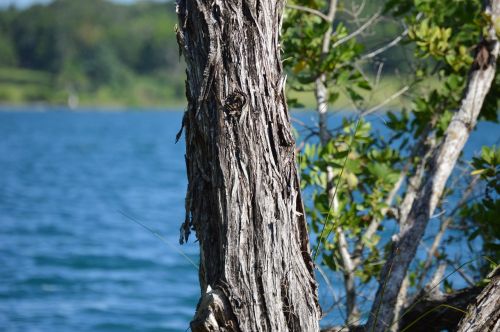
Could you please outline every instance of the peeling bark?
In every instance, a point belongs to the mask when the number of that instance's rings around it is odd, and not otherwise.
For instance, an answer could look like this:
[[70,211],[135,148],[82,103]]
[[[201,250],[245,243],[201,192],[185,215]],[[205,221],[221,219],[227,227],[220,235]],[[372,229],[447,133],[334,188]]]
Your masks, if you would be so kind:
[[474,303],[469,306],[467,315],[461,321],[457,331],[460,332],[494,332],[500,330],[500,268],[498,268],[488,277],[492,279],[477,298]]
[[[377,292],[367,324],[367,330],[376,332],[386,330],[391,324],[393,320],[397,298],[410,263],[414,259],[418,246],[424,234],[427,225],[443,192],[446,183],[469,136],[477,121],[478,116],[495,75],[497,62],[493,61],[486,67],[473,66],[471,71],[463,100],[460,108],[453,116],[440,145],[430,159],[428,171],[409,212],[406,222],[401,226],[401,230],[398,238],[394,240],[391,253],[382,271],[380,285]],[[490,28],[488,42],[492,44],[490,57],[497,59],[499,52],[499,47],[494,28]],[[493,22],[500,18],[500,0],[492,0],[490,9]]]
[[188,105],[183,122],[186,132],[186,160],[188,179],[188,191],[186,197],[186,219],[181,228],[181,242],[187,241],[190,231],[194,230],[200,243],[200,274],[201,298],[191,325],[192,331],[318,331],[320,312],[304,212],[295,160],[295,143],[290,131],[290,121],[284,94],[285,79],[280,59],[279,36],[284,0],[264,2],[252,0],[231,1],[213,0],[181,0],[176,4],[179,20],[178,41],[187,63],[186,94]]

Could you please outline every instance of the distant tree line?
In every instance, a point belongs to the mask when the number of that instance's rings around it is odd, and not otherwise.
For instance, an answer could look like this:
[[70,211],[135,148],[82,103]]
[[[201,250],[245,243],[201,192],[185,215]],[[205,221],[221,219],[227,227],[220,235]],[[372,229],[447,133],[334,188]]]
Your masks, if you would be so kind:
[[143,2],[131,5],[122,5],[103,0],[74,1],[70,0],[57,0],[47,5],[37,5],[21,10],[12,6],[0,12],[0,68],[19,68],[46,72],[50,73],[59,88],[81,91],[94,91],[103,86],[110,86],[118,89],[133,83],[135,75],[157,77],[161,75],[164,80],[172,80],[163,84],[163,89],[170,85],[178,85],[181,91],[182,81],[179,76],[182,70],[174,34],[175,12],[173,3]]
[[[183,63],[179,57],[174,28],[176,22],[174,1],[157,2],[142,1],[129,5],[119,4],[104,0],[75,1],[71,0],[55,0],[49,4],[35,5],[25,9],[18,9],[13,6],[0,10],[0,91],[0,103],[11,102],[42,101],[56,103],[64,103],[69,93],[74,93],[91,103],[105,103],[109,100],[125,104],[147,105],[153,103],[167,104],[174,99],[180,104],[184,100]],[[368,28],[362,43],[367,48],[376,47],[401,28],[392,22]],[[393,69],[394,73],[407,71],[405,55],[400,48],[395,47],[384,54],[383,60],[386,69]],[[365,12],[376,12],[382,2],[378,0],[368,3]],[[339,20],[349,28],[353,24],[345,14],[339,12]],[[40,80],[40,72],[47,74],[44,80]],[[369,73],[377,68],[365,68]]]

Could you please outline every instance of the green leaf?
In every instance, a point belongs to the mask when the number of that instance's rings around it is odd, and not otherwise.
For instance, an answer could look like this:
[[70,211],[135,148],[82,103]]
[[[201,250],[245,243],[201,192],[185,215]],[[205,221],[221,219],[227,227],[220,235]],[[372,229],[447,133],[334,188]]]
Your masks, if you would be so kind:
[[477,169],[479,170],[475,170],[471,172],[471,175],[480,175],[488,171],[486,170],[488,169]]

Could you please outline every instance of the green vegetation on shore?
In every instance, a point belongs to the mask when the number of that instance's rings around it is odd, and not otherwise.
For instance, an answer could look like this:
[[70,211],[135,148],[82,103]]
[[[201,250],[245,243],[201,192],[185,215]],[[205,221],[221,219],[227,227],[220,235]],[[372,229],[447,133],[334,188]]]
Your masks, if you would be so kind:
[[69,100],[80,105],[174,106],[184,104],[184,75],[175,38],[174,26],[177,21],[173,3],[141,2],[131,5],[121,5],[102,0],[75,1],[71,0],[57,0],[47,5],[37,5],[21,10],[11,7],[0,11],[0,104],[48,103],[53,104],[67,104]]
[[[46,5],[36,5],[22,10],[12,7],[0,10],[0,104],[20,104],[41,103],[63,105],[72,103],[83,106],[180,106],[185,104],[184,89],[184,65],[180,58],[174,30],[177,20],[173,1],[156,2],[142,1],[127,5],[114,3],[107,0],[56,0]],[[387,51],[384,67],[394,74],[384,76],[376,95],[364,96],[376,103],[382,102],[401,88],[408,74],[401,62],[405,55],[397,47]],[[398,32],[399,27],[390,24],[378,25],[364,42],[368,50],[376,47]],[[289,86],[289,97],[308,108],[315,108],[313,92],[297,92]],[[337,107],[352,109],[349,99],[341,94]],[[401,106],[403,99],[394,99],[387,106]],[[367,11],[374,12],[381,3],[376,0]],[[373,75],[373,68],[366,68],[369,74]],[[340,13],[339,21],[345,21]]]

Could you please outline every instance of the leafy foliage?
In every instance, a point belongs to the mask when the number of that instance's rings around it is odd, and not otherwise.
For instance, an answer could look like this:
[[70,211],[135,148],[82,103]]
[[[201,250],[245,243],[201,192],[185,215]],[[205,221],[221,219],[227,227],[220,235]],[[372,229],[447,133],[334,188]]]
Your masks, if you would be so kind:
[[500,148],[494,146],[490,148],[486,146],[482,148],[481,155],[473,158],[472,163],[474,170],[471,174],[480,178],[483,182],[483,194],[482,199],[464,207],[461,212],[463,218],[468,221],[467,231],[469,234],[469,239],[472,240],[479,236],[483,239],[484,254],[490,257],[494,262],[500,262],[500,223],[494,221],[498,220],[498,214],[500,210]]
[[[324,19],[299,11],[287,11],[283,27],[284,32],[283,39],[283,44],[285,64],[293,72],[291,85],[293,89],[302,90],[314,82],[321,75],[326,75],[326,82],[335,82],[335,84],[329,84],[329,102],[334,103],[344,89],[354,102],[363,100],[358,90],[371,90],[371,86],[360,70],[352,64],[365,48],[353,38],[342,43],[349,34],[348,29],[342,22],[336,25],[328,41],[332,45],[338,45],[327,52],[323,52],[324,35],[331,24]],[[324,8],[326,1],[318,1],[298,0],[293,3],[308,6],[315,9]]]
[[[340,272],[345,280],[354,272],[357,285],[368,283],[379,276],[381,266],[387,257],[386,247],[394,220],[400,223],[405,222],[400,206],[406,194],[428,168],[426,156],[438,146],[454,112],[460,107],[464,88],[474,59],[474,49],[490,22],[482,13],[481,1],[411,0],[390,0],[385,3],[384,14],[406,23],[408,33],[403,41],[403,46],[410,55],[408,67],[413,69],[408,97],[412,100],[410,106],[386,112],[383,116],[386,129],[384,136],[372,127],[371,120],[358,116],[346,115],[340,127],[329,131],[329,140],[307,141],[299,159],[303,189],[313,198],[306,206],[311,228],[315,236],[322,263],[334,271]],[[423,285],[420,281],[429,279],[433,268],[441,262],[461,264],[472,257],[477,258],[477,239],[483,244],[485,254],[498,263],[499,255],[500,224],[495,222],[500,206],[498,201],[500,152],[498,148],[484,147],[480,156],[468,161],[462,158],[461,167],[473,166],[472,176],[456,170],[439,204],[437,213],[445,234],[434,254],[424,260],[425,251],[421,250],[408,275],[414,292],[419,292]],[[321,49],[330,24],[318,16],[305,11],[292,9],[287,12],[284,28],[285,64],[289,71],[293,89],[313,89],[318,77],[325,77],[331,104],[335,104],[340,93],[345,92],[357,108],[362,110],[367,103],[366,97],[360,91],[374,89],[375,86],[363,70],[370,67],[360,62],[366,51],[363,35],[351,35],[355,27],[344,21],[342,16],[333,22],[330,45],[336,45],[326,53]],[[498,95],[500,75],[497,76],[480,114],[481,119],[497,122],[498,118]],[[326,13],[328,8],[325,1],[296,0],[292,3]],[[453,252],[453,245],[464,245],[464,238],[470,250],[457,257]],[[468,270],[479,283],[486,271],[469,266]],[[465,191],[474,193],[479,188],[485,188],[480,200],[469,198]],[[348,2],[338,1],[339,13],[348,6]],[[427,242],[432,241],[440,228],[435,226]],[[453,291],[453,282],[447,281],[444,288],[448,291]],[[343,248],[342,235],[348,243]],[[449,223],[450,219],[453,230],[447,230]],[[349,258],[343,257],[347,249]],[[348,271],[350,265],[355,271]]]
[[[312,144],[307,144],[300,160],[300,166],[302,177],[302,186],[312,191],[312,202],[307,211],[311,219],[311,226],[314,232],[319,233],[326,221],[326,234],[334,233],[333,239],[326,236],[322,239],[323,257],[324,263],[333,270],[337,271],[343,269],[339,255],[339,243],[336,232],[337,227],[342,228],[349,238],[361,240],[370,251],[358,273],[364,283],[378,273],[380,254],[377,245],[380,239],[378,235],[369,238],[363,237],[363,233],[373,219],[385,219],[387,207],[385,200],[399,177],[399,168],[403,161],[399,152],[395,149],[372,129],[370,123],[363,120],[355,123],[344,118],[344,122],[333,139],[324,146]],[[338,185],[332,188],[327,175],[330,171],[334,179],[342,178]],[[334,207],[329,195],[329,190],[334,190],[338,206]]]

